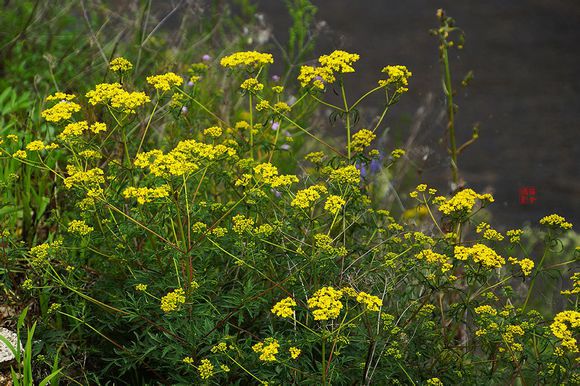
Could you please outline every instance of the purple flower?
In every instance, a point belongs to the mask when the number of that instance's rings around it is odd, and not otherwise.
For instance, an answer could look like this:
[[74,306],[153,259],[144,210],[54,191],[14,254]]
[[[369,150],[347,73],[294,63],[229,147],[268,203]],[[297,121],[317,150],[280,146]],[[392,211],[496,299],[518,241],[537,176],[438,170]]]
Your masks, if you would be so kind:
[[278,122],[272,122],[271,127],[272,130],[277,131],[279,128],[280,127],[280,123]]
[[210,55],[206,54],[202,56],[202,60],[206,62],[210,61],[211,59],[212,61],[212,57]]
[[188,81],[187,86],[192,87],[194,84],[194,82],[190,81]]
[[183,106],[181,109],[181,112],[184,114],[188,112],[188,110],[187,106]]
[[360,172],[361,177],[363,177],[363,178],[367,176],[367,171],[365,166],[364,165],[357,162],[355,166]]
[[272,191],[277,198],[280,198],[282,195],[283,194],[279,191],[275,189],[270,190]]
[[381,161],[378,159],[373,159],[370,164],[370,174],[375,174],[381,171],[382,165]]
[[285,143],[281,145],[280,148],[280,149],[284,150],[288,150],[290,149],[290,145],[286,143]]
[[281,81],[280,80],[280,76],[277,75],[273,75],[272,77],[272,81],[277,82]]

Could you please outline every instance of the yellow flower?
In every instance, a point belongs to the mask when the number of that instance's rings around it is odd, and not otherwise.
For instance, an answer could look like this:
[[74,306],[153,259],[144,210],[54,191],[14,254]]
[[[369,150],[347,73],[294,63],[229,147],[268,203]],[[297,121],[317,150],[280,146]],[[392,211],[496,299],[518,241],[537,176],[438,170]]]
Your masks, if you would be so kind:
[[314,88],[322,90],[324,89],[324,82],[331,84],[335,82],[336,78],[331,68],[325,67],[301,66],[299,75],[297,79],[301,84],[302,87],[305,87],[311,84]]
[[256,92],[263,90],[264,86],[264,85],[260,83],[257,79],[253,78],[247,78],[240,86],[240,88],[247,91]]
[[278,352],[280,346],[277,340],[272,338],[267,338],[264,342],[260,342],[252,346],[253,351],[261,354],[259,357],[260,360],[269,362],[277,360],[275,356]]
[[90,99],[88,101],[91,105],[104,104],[110,105],[112,108],[120,110],[127,114],[131,113],[135,113],[136,108],[150,102],[150,98],[143,92],[129,92],[123,89],[120,83],[102,83],[96,85],[94,90],[92,90],[86,93],[86,97]]
[[203,131],[203,134],[206,135],[213,137],[219,137],[222,133],[222,129],[219,127],[217,126],[213,126],[208,128]]
[[290,297],[286,297],[288,298],[283,299],[274,305],[271,311],[274,314],[283,318],[291,318],[294,313],[293,307],[294,307],[298,304]]
[[156,89],[163,91],[168,91],[174,86],[179,86],[183,84],[183,78],[179,76],[172,72],[168,72],[160,75],[148,76],[147,78],[147,82],[152,85]]
[[479,194],[471,189],[464,189],[455,194],[455,196],[445,201],[439,205],[439,211],[447,215],[456,214],[465,214],[470,212],[475,205],[477,198],[484,201],[493,202],[493,197],[489,194]]
[[481,305],[483,306],[479,306],[474,309],[475,313],[479,315],[490,315],[494,316],[497,315],[497,310],[492,307],[493,306],[487,305]]
[[291,203],[291,206],[296,206],[300,208],[305,209],[309,208],[312,204],[312,203],[320,198],[320,193],[326,193],[327,189],[321,185],[315,185],[308,188],[301,190],[297,191],[295,196]]
[[188,356],[182,359],[183,363],[189,364],[189,365],[193,364],[194,360],[190,357]]
[[360,59],[360,57],[358,54],[354,54],[339,50],[335,50],[335,51],[328,55],[324,55],[319,57],[319,61],[322,66],[329,68],[333,71],[340,73],[349,73],[355,71],[352,64]]
[[45,146],[42,140],[36,140],[31,142],[26,145],[26,149],[30,151],[41,151],[45,149]]
[[244,215],[239,214],[235,216],[234,216],[232,220],[233,224],[232,228],[234,232],[238,234],[242,234],[251,230],[254,224],[254,220],[250,218],[246,218]]
[[423,260],[423,259],[427,262],[431,264],[437,264],[441,265],[441,271],[444,273],[450,270],[452,266],[448,261],[448,256],[441,254],[435,252],[430,249],[427,249],[422,251],[415,256],[419,260]]
[[200,364],[198,368],[198,371],[202,379],[207,379],[214,375],[214,367],[212,363],[207,359],[202,359]]
[[61,101],[70,101],[75,98],[76,98],[76,96],[72,94],[68,94],[61,92],[56,92],[55,94],[47,96],[45,100],[48,101],[58,100]]
[[289,350],[290,355],[292,359],[297,359],[298,357],[301,353],[301,349],[294,347],[290,347]]
[[367,129],[362,129],[356,133],[352,136],[351,145],[351,149],[355,152],[362,152],[365,148],[369,146],[376,136],[373,132]]
[[166,313],[172,312],[177,309],[179,305],[185,303],[185,293],[182,288],[178,288],[173,291],[168,293],[161,298],[161,309]]
[[103,170],[99,168],[95,168],[84,171],[72,165],[67,165],[67,170],[69,177],[64,178],[64,184],[67,189],[69,189],[75,185],[84,185],[91,189],[98,188],[99,185],[105,182]]
[[379,86],[384,87],[393,84],[396,88],[396,93],[400,94],[408,91],[408,80],[413,74],[408,70],[406,66],[398,65],[394,66],[387,66],[383,68],[381,72],[385,73],[389,76],[387,80],[379,80]]
[[330,213],[335,214],[345,205],[346,201],[339,196],[335,195],[329,195],[327,199],[325,204],[324,209],[329,211]]
[[75,233],[81,235],[81,236],[85,236],[90,233],[94,230],[94,228],[87,225],[84,220],[72,220],[68,225],[67,231],[71,233]]
[[133,67],[132,63],[130,62],[126,59],[122,57],[117,57],[110,62],[109,67],[113,72],[122,72],[131,70]]
[[573,337],[572,329],[577,331],[580,326],[580,312],[571,310],[569,311],[564,311],[559,313],[555,316],[554,321],[550,326],[551,331],[555,337],[561,340],[562,347],[563,347],[570,352],[578,353],[579,351],[576,338]]
[[381,306],[384,305],[382,301],[379,297],[372,295],[366,293],[361,291],[357,294],[356,299],[357,302],[365,305],[368,311],[379,311]]
[[567,295],[578,294],[580,293],[580,272],[578,272],[573,274],[571,278],[573,282],[573,286],[572,290],[567,290],[561,291],[561,294]]
[[335,182],[342,184],[356,184],[360,182],[360,171],[353,165],[349,165],[344,167],[337,169],[331,171],[330,175],[330,179]]
[[506,233],[506,237],[507,235],[510,239],[510,243],[516,243],[520,241],[520,238],[523,233],[524,232],[520,229],[515,229],[513,230],[508,230]]
[[459,260],[467,260],[468,257],[471,257],[474,262],[482,264],[485,267],[490,269],[495,268],[501,268],[505,263],[505,259],[499,255],[492,249],[482,244],[476,244],[471,247],[455,246],[454,251],[455,258]]
[[135,290],[137,291],[144,292],[146,291],[148,286],[145,284],[140,283],[136,285],[135,286]]
[[438,378],[431,378],[429,379],[428,379],[426,384],[429,386],[444,386],[443,382]]
[[571,229],[573,225],[565,220],[565,218],[556,214],[551,214],[553,215],[546,216],[542,218],[539,222],[543,225],[550,227],[556,228],[560,228],[566,230]]
[[248,51],[244,52],[237,52],[231,55],[225,57],[221,59],[220,64],[224,67],[228,67],[233,68],[241,66],[258,67],[267,64],[273,63],[273,58],[271,54],[267,53],[262,53],[254,51]]
[[340,300],[342,296],[342,291],[336,290],[332,287],[323,287],[314,293],[312,297],[307,301],[309,309],[314,309],[312,312],[315,320],[325,320],[337,318],[344,305]]
[[396,149],[391,152],[391,157],[395,160],[400,158],[406,154],[405,150],[401,149]]
[[531,259],[525,258],[521,260],[518,260],[512,257],[509,257],[508,260],[514,265],[519,265],[524,276],[529,276],[535,265],[533,261]]
[[81,106],[73,102],[64,100],[59,102],[52,107],[43,111],[42,111],[41,115],[46,121],[55,123],[63,120],[67,120],[71,118],[73,113],[77,112],[81,110]]
[[169,196],[170,188],[168,185],[164,185],[154,188],[150,188],[144,187],[140,188],[130,187],[126,188],[123,192],[123,196],[126,198],[136,198],[138,203],[141,204],[152,202],[154,199],[167,197]]
[[26,151],[22,150],[18,150],[14,152],[13,155],[14,158],[22,159],[26,159],[27,157],[27,155]]
[[317,152],[313,152],[309,153],[304,157],[306,160],[311,162],[315,164],[320,164],[326,156],[323,152],[319,151]]

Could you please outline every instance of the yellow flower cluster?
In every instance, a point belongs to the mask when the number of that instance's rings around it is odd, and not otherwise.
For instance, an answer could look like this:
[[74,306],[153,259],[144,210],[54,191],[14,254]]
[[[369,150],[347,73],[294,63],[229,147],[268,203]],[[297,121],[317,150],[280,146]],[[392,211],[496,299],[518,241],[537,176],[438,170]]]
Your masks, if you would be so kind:
[[85,236],[92,232],[95,229],[92,227],[87,225],[84,220],[72,220],[68,225],[67,231],[70,233],[74,233],[83,236]]
[[287,113],[291,111],[291,107],[285,102],[276,102],[272,107],[275,112],[279,114],[282,114]]
[[180,142],[169,153],[165,154],[160,150],[156,149],[151,151],[137,154],[134,165],[140,168],[149,168],[152,174],[159,177],[166,177],[170,175],[179,176],[194,172],[200,168],[198,164],[202,159],[213,160],[221,156],[234,157],[236,153],[235,149],[221,144],[214,145],[202,143],[192,140],[185,140]]
[[210,351],[213,353],[224,352],[228,351],[227,350],[227,343],[223,342],[220,342],[220,343],[212,347]]
[[352,136],[351,145],[351,149],[355,152],[362,152],[365,148],[369,146],[376,136],[373,132],[367,129],[361,129],[356,133]]
[[254,220],[250,218],[246,218],[244,215],[238,214],[232,218],[233,226],[232,228],[235,233],[240,234],[251,231],[254,224]]
[[150,102],[150,98],[143,92],[129,92],[123,89],[120,83],[102,83],[95,86],[95,89],[86,93],[86,97],[89,98],[88,102],[92,105],[96,105],[100,103],[110,105],[112,108],[120,110],[127,114],[131,113],[135,113],[136,108],[140,107],[146,103]]
[[319,57],[319,62],[322,66],[330,69],[335,72],[342,73],[350,73],[355,71],[352,64],[360,59],[360,55],[350,53],[340,50],[336,50],[328,55],[323,55]]
[[471,247],[455,246],[454,251],[455,258],[459,260],[467,260],[470,256],[474,262],[482,264],[485,267],[490,269],[495,268],[501,268],[505,263],[505,259],[497,254],[494,250],[482,244],[476,244]]
[[378,312],[382,306],[383,304],[382,300],[378,297],[373,295],[371,295],[361,291],[357,294],[356,299],[357,302],[365,305],[367,309],[367,310],[372,311]]
[[334,195],[329,195],[325,203],[324,209],[328,211],[333,214],[335,214],[345,205],[346,201],[342,198],[340,196]]
[[290,355],[292,359],[297,359],[298,357],[301,353],[301,349],[300,349],[296,347],[290,347],[289,350]]
[[202,358],[201,363],[198,367],[198,371],[202,379],[207,379],[214,375],[214,367],[212,363],[207,359],[203,359]]
[[493,316],[497,315],[497,310],[491,306],[489,305],[481,305],[483,306],[479,306],[474,309],[475,313],[479,315],[489,315]]
[[395,160],[400,158],[406,154],[405,150],[401,149],[396,149],[391,152],[391,157]]
[[289,318],[293,315],[294,311],[292,307],[297,306],[297,303],[290,297],[281,300],[272,307],[271,312],[276,315],[283,318]]
[[110,62],[109,65],[110,70],[114,72],[123,72],[131,70],[133,67],[132,63],[126,59],[122,57],[117,57]]
[[56,92],[55,94],[47,96],[45,100],[48,101],[58,100],[61,101],[70,101],[77,97],[73,94],[68,94],[61,92]]
[[380,71],[388,75],[388,80],[379,80],[379,86],[384,87],[390,85],[395,85],[396,89],[395,92],[400,94],[408,91],[408,80],[413,74],[408,70],[406,66],[400,65],[396,65],[392,66],[386,66]]
[[270,163],[262,163],[255,166],[253,170],[258,180],[263,182],[269,185],[273,188],[288,186],[299,181],[297,176],[293,175],[278,175],[278,169]]
[[484,222],[481,222],[476,228],[476,233],[482,233],[483,231],[483,238],[489,240],[502,241],[504,238],[504,236],[496,230],[492,229],[490,225]]
[[332,170],[330,174],[330,179],[335,182],[343,184],[358,184],[360,181],[360,171],[353,165],[349,165],[344,167],[337,169]]
[[576,294],[580,294],[580,272],[578,272],[573,274],[571,278],[573,282],[573,287],[571,290],[567,290],[561,291],[561,294],[568,295]]
[[103,170],[99,168],[95,168],[84,171],[78,168],[73,165],[67,165],[67,173],[70,175],[64,179],[64,184],[67,189],[69,189],[75,185],[84,185],[89,188],[98,188],[99,185],[105,182]]
[[164,185],[154,188],[140,187],[142,188],[130,187],[126,188],[123,192],[123,196],[126,198],[136,198],[139,204],[143,204],[151,202],[155,199],[160,198],[168,197],[169,195],[170,189],[169,185]]
[[535,265],[533,261],[532,260],[528,258],[523,258],[525,259],[518,260],[512,257],[508,257],[508,261],[514,265],[519,265],[524,276],[529,276],[533,269]]
[[13,155],[14,158],[22,159],[26,159],[27,157],[27,155],[26,151],[22,150],[18,150],[14,152]]
[[244,52],[237,52],[231,55],[222,58],[220,62],[221,66],[233,68],[241,66],[258,67],[264,65],[273,63],[273,56],[268,53],[262,53],[255,51],[246,51]]
[[443,382],[438,378],[434,377],[427,380],[426,385],[429,386],[444,386]]
[[571,229],[573,225],[565,220],[565,218],[556,214],[552,214],[544,217],[538,222],[543,225],[555,228],[560,228],[564,230],[566,230]]
[[185,293],[182,288],[178,288],[173,291],[168,293],[161,298],[161,303],[160,308],[166,313],[172,312],[177,309],[179,305],[185,303]]
[[323,152],[319,151],[315,152],[312,152],[307,154],[304,158],[308,161],[313,162],[311,163],[317,164],[321,163],[326,156]]
[[343,307],[341,300],[343,294],[341,290],[336,290],[332,287],[324,287],[315,292],[313,296],[307,301],[309,309],[314,309],[312,312],[315,320],[326,320],[338,317]]
[[220,127],[216,126],[213,126],[208,128],[203,131],[203,134],[206,135],[216,138],[222,135],[222,130]]
[[301,84],[302,87],[305,87],[311,84],[316,88],[321,90],[324,89],[324,82],[331,84],[335,82],[336,78],[331,68],[325,67],[301,66],[299,75],[297,79]]
[[276,361],[276,357],[275,356],[278,352],[280,346],[277,340],[272,338],[267,338],[264,342],[260,342],[252,346],[253,351],[260,354],[259,359],[263,361],[269,362]]
[[36,140],[31,142],[26,145],[26,149],[30,151],[36,151],[49,150],[53,149],[58,148],[58,144],[52,144],[46,145],[40,140]]
[[86,131],[90,131],[96,134],[103,131],[107,130],[106,123],[96,122],[89,126],[89,124],[85,121],[80,121],[68,124],[58,136],[59,139],[66,142],[70,141],[72,137],[77,137],[82,135]]
[[348,252],[344,246],[336,247],[332,246],[333,241],[331,237],[326,234],[319,233],[314,235],[315,245],[318,249],[319,248],[326,253],[330,255],[336,255],[340,257],[346,256]]
[[447,215],[455,214],[457,213],[461,214],[465,214],[472,210],[475,204],[477,199],[484,200],[482,201],[494,202],[493,197],[489,194],[479,194],[471,189],[464,189],[457,193],[451,198],[447,200],[439,205],[439,211]]
[[423,259],[427,262],[431,264],[441,264],[441,271],[444,273],[448,271],[452,268],[452,264],[448,263],[448,257],[442,254],[437,253],[429,249],[427,249],[422,251],[415,256],[419,260],[423,260]]
[[39,266],[46,262],[48,257],[56,252],[62,245],[62,240],[58,240],[50,243],[44,243],[33,247],[29,250],[29,254],[34,258],[30,263],[34,266]]
[[140,292],[144,292],[146,291],[148,286],[146,284],[140,283],[136,285],[135,286],[135,290]]
[[146,78],[147,82],[152,85],[155,89],[163,91],[168,91],[174,86],[179,86],[183,84],[183,78],[179,76],[172,72],[166,72],[168,73],[158,75],[150,76]]
[[321,196],[319,195],[328,192],[325,186],[319,185],[315,185],[308,188],[301,190],[297,191],[295,196],[291,203],[292,206],[296,206],[303,209],[306,209],[310,207],[314,201],[318,200]]
[[67,120],[71,118],[73,113],[77,112],[81,110],[81,106],[79,104],[66,100],[62,100],[49,109],[42,111],[41,115],[46,121],[55,123],[60,121]]
[[509,230],[506,232],[506,236],[510,238],[510,240],[509,238],[510,243],[515,243],[519,242],[522,234],[523,234],[523,230],[519,229],[515,229],[513,230]]
[[240,86],[240,88],[247,91],[256,92],[263,90],[264,86],[264,85],[254,78],[249,78],[242,82]]
[[551,331],[556,338],[560,339],[563,347],[569,351],[575,353],[579,352],[578,348],[577,341],[573,336],[571,329],[577,330],[580,326],[580,312],[571,310],[569,311],[564,311],[559,313],[555,316],[554,321],[550,326]]

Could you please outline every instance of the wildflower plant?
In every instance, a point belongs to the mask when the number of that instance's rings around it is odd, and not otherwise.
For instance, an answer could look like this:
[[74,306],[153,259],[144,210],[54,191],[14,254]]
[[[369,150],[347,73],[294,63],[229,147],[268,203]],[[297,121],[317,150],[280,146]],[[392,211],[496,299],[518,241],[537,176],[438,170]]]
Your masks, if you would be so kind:
[[[411,72],[400,64],[377,69],[377,86],[355,100],[349,95],[343,79],[355,75],[359,55],[339,50],[319,57],[316,66],[303,65],[296,79],[288,79],[284,88],[266,75],[275,57],[259,50],[228,53],[217,62],[137,78],[129,59],[111,61],[110,71],[123,76],[123,83],[98,83],[83,94],[54,94],[42,115],[55,131],[47,138],[28,138],[24,145],[6,138],[0,146],[5,158],[52,176],[56,193],[51,235],[23,247],[6,235],[6,246],[30,267],[23,275],[29,296],[40,303],[43,329],[72,342],[81,342],[90,363],[83,371],[95,379],[128,382],[130,371],[148,373],[156,382],[233,384],[376,384],[401,383],[437,385],[459,383],[561,383],[578,381],[575,364],[578,359],[577,279],[565,295],[567,310],[545,317],[530,306],[536,280],[543,271],[573,264],[579,257],[557,243],[574,226],[557,214],[543,218],[543,255],[523,244],[523,231],[500,232],[478,220],[477,212],[494,202],[492,195],[464,188],[449,196],[437,195],[437,189],[420,183],[409,197],[420,208],[431,231],[421,231],[371,200],[367,184],[356,165],[378,159],[375,139],[388,110],[412,87]],[[334,110],[331,118],[344,124],[343,141],[330,145],[301,117],[311,103]],[[370,94],[384,94],[383,109],[375,127],[363,127],[356,112]],[[220,104],[200,96],[217,73],[239,99],[238,107],[218,109],[214,106],[228,103],[229,92],[214,95]],[[307,155],[294,150],[291,157],[302,158],[289,166],[285,145],[297,138],[308,139],[318,147]],[[68,362],[62,373],[78,382],[74,350],[68,345],[63,354]],[[392,149],[380,165],[387,168],[404,155],[404,149]],[[325,98],[331,87],[336,87],[343,104],[335,105]],[[519,295],[512,286],[524,281],[527,290]],[[186,106],[197,115],[192,119],[182,112]],[[555,254],[562,260],[549,267]],[[296,163],[305,171],[296,175]],[[297,98],[287,98],[296,89]]]

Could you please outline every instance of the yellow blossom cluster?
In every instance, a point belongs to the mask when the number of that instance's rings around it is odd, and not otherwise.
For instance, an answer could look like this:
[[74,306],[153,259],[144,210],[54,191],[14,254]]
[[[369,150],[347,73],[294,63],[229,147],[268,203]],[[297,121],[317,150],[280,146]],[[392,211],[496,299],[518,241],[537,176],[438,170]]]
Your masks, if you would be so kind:
[[475,313],[479,315],[489,315],[493,316],[497,315],[497,310],[491,306],[489,305],[481,305],[483,306],[479,306],[474,309]]
[[232,157],[236,156],[236,150],[230,147],[220,144],[215,145],[198,142],[194,140],[185,140],[179,142],[176,147],[166,154],[157,149],[147,152],[137,154],[134,165],[140,168],[148,168],[153,175],[160,177],[175,176],[179,176],[194,172],[199,169],[199,163],[203,160],[213,160],[221,156]]
[[67,231],[70,233],[74,233],[83,236],[87,235],[92,232],[94,228],[90,226],[88,226],[84,220],[72,220],[68,225]]
[[318,200],[321,196],[321,194],[327,193],[327,189],[322,185],[315,185],[308,188],[301,190],[297,191],[295,196],[291,203],[292,206],[296,206],[303,209],[306,209],[310,207],[314,201]]
[[216,126],[213,126],[208,128],[203,131],[203,134],[206,135],[216,138],[222,135],[222,130],[220,127]]
[[246,51],[244,52],[237,52],[231,55],[225,57],[220,60],[221,66],[233,68],[241,66],[258,67],[264,65],[273,63],[273,56],[268,53],[262,53],[255,51]]
[[244,80],[240,86],[241,89],[252,92],[257,92],[263,90],[264,86],[263,84],[259,82],[256,78],[249,78],[245,80]]
[[429,386],[444,386],[443,382],[438,378],[434,377],[435,378],[431,378],[426,381],[426,385]]
[[70,101],[76,98],[77,97],[73,94],[68,94],[61,92],[57,92],[53,94],[48,96],[47,96],[45,100],[48,101],[52,101],[56,100],[61,101]]
[[515,229],[513,230],[509,230],[506,232],[506,236],[510,238],[510,240],[509,238],[510,243],[515,243],[519,242],[522,234],[523,234],[523,230],[519,229]]
[[406,66],[400,65],[391,65],[384,67],[380,72],[385,73],[389,76],[387,80],[379,80],[379,86],[384,87],[390,85],[395,85],[395,92],[400,94],[408,91],[408,80],[413,74],[408,70]]
[[342,291],[334,289],[335,288],[328,286],[330,287],[324,287],[315,292],[312,297],[308,301],[308,308],[313,309],[312,313],[315,320],[325,320],[337,318],[344,305],[340,300],[342,297]]
[[260,354],[259,359],[263,361],[269,362],[276,361],[276,357],[275,356],[278,352],[280,346],[277,340],[272,338],[267,338],[264,342],[260,342],[252,346],[253,351]]
[[253,219],[245,217],[244,215],[240,214],[238,214],[232,218],[233,227],[232,228],[233,231],[238,234],[242,234],[246,232],[250,232],[251,231],[254,224],[255,223]]
[[571,229],[573,225],[565,220],[565,218],[556,214],[552,214],[544,217],[540,219],[539,223],[546,226],[554,228],[560,228],[564,230],[566,230]]
[[481,222],[476,228],[476,233],[482,233],[483,231],[483,238],[489,240],[502,241],[504,238],[504,236],[496,230],[492,229],[490,225],[484,222]]
[[565,311],[559,313],[555,316],[554,321],[550,326],[551,331],[556,338],[560,339],[563,347],[567,350],[574,353],[578,353],[579,351],[576,338],[572,335],[575,329],[576,333],[580,327],[580,312],[571,310]]
[[301,349],[300,349],[296,347],[290,347],[289,350],[290,355],[292,359],[297,359],[298,357],[301,353]]
[[391,152],[391,157],[395,160],[400,158],[406,154],[405,150],[401,149],[396,149]]
[[55,123],[60,121],[67,120],[71,118],[73,113],[77,112],[81,110],[81,106],[79,104],[66,100],[62,100],[50,108],[42,111],[41,115],[46,121]]
[[118,57],[114,59],[109,63],[109,67],[111,71],[116,72],[123,72],[131,70],[133,67],[132,63],[126,59],[122,57]]
[[135,290],[140,292],[144,292],[146,291],[148,286],[146,284],[140,283],[135,285]]
[[291,318],[294,313],[293,307],[297,306],[297,303],[290,297],[281,300],[272,307],[271,312],[276,315],[283,318]]
[[493,202],[493,197],[489,194],[479,194],[471,189],[464,189],[455,194],[453,197],[447,200],[439,205],[439,211],[447,215],[456,214],[465,214],[472,210],[475,205],[477,199],[484,201]]
[[103,131],[107,130],[106,123],[96,122],[89,126],[89,124],[85,121],[80,121],[68,124],[58,136],[60,140],[67,142],[71,140],[71,137],[77,137],[82,135],[86,131],[90,131],[96,134]]
[[577,272],[573,274],[571,278],[573,282],[573,287],[571,290],[567,290],[561,291],[561,294],[568,295],[576,294],[580,294],[580,272]]
[[448,257],[445,255],[437,253],[430,249],[427,249],[422,251],[415,256],[419,260],[423,260],[423,259],[427,262],[431,264],[437,264],[441,265],[441,271],[444,273],[448,271],[452,268],[452,264],[448,263]]
[[332,170],[330,174],[330,179],[335,182],[342,184],[358,184],[360,181],[360,171],[353,165],[349,165],[344,167],[337,169]]
[[31,264],[34,266],[39,266],[46,262],[48,257],[56,252],[62,245],[62,240],[55,240],[57,241],[44,243],[33,247],[29,250],[29,254],[33,257]]
[[202,379],[207,379],[214,375],[214,367],[212,363],[207,359],[203,359],[202,358],[201,363],[198,367],[198,371]]
[[174,86],[179,86],[183,84],[183,78],[179,76],[172,72],[166,72],[168,73],[158,75],[150,76],[146,78],[147,82],[152,85],[155,89],[163,91],[168,91]]
[[342,209],[346,202],[342,197],[335,195],[329,195],[325,203],[324,209],[328,211],[333,214],[335,214],[340,210]]
[[320,67],[308,66],[301,66],[298,78],[297,78],[303,88],[311,84],[317,89],[324,90],[324,83],[333,84],[336,80],[335,73],[350,73],[355,71],[352,65],[361,58],[358,54],[354,54],[339,50],[336,50],[330,54],[320,56],[318,60],[320,64]]
[[178,288],[173,291],[168,293],[161,298],[160,308],[166,313],[172,312],[178,308],[180,304],[185,304],[185,293],[182,288]]
[[299,75],[297,79],[301,84],[302,87],[307,87],[310,83],[315,88],[320,90],[324,89],[324,83],[332,84],[337,80],[331,68],[325,67],[316,67],[305,65],[307,66],[301,66]]
[[336,247],[333,246],[333,239],[326,234],[319,233],[314,235],[315,246],[320,249],[324,252],[329,255],[336,255],[340,257],[346,256],[348,252],[344,246]]
[[508,257],[508,261],[514,265],[519,265],[524,276],[529,276],[533,269],[535,265],[533,261],[532,260],[528,258],[523,258],[525,259],[518,260],[512,257]]
[[352,136],[351,145],[351,149],[355,152],[362,152],[366,147],[370,146],[371,142],[376,138],[376,135],[371,131],[367,129],[361,129],[356,133]]
[[95,168],[84,171],[85,170],[80,169],[73,165],[67,165],[67,173],[70,175],[64,179],[64,184],[67,189],[69,189],[76,185],[83,185],[88,188],[98,188],[100,184],[105,182],[103,170],[99,168]]
[[134,187],[130,187],[126,188],[123,192],[123,196],[126,198],[136,198],[139,204],[143,204],[151,202],[155,199],[169,197],[170,189],[169,185],[163,185],[158,187],[152,188],[142,187],[138,188]]
[[492,249],[482,244],[476,244],[471,247],[455,246],[454,251],[454,255],[456,259],[461,260],[466,260],[470,257],[472,258],[473,262],[482,264],[485,267],[490,269],[495,268],[501,268],[505,263],[505,259],[499,255]]
[[357,294],[356,299],[357,302],[362,304],[365,305],[367,310],[372,311],[378,312],[382,306],[383,304],[382,300],[378,297],[361,291]]
[[319,151],[315,152],[308,153],[304,158],[307,160],[315,164],[320,164],[326,156],[323,152]]
[[14,158],[22,159],[26,159],[27,158],[27,154],[25,150],[18,150],[14,152],[13,155]]
[[270,163],[262,163],[255,166],[253,170],[258,180],[265,183],[269,185],[273,188],[283,187],[288,186],[299,181],[297,176],[293,175],[279,175],[278,169]]
[[92,90],[86,93],[86,97],[89,98],[88,102],[92,105],[103,104],[110,105],[112,108],[120,110],[127,114],[131,113],[135,113],[136,109],[146,103],[150,102],[150,98],[143,92],[129,92],[123,89],[120,83],[102,83],[96,85],[94,90]]
[[334,50],[331,54],[327,55],[323,55],[319,57],[319,62],[322,66],[330,69],[335,72],[340,73],[350,73],[355,71],[352,65],[361,58],[359,55],[350,53],[340,50]]

